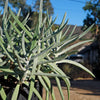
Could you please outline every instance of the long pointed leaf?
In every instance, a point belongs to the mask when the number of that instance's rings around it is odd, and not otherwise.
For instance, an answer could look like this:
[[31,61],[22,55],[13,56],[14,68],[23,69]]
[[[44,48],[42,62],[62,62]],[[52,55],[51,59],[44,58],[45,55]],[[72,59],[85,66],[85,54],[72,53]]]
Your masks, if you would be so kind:
[[35,83],[35,76],[33,75],[31,79],[30,86],[29,95],[28,96],[28,100],[31,100],[33,92],[33,90]]
[[13,94],[11,100],[17,100],[19,91],[20,85],[18,83],[16,86]]
[[51,74],[47,73],[43,73],[39,72],[41,73],[38,72],[37,73],[33,73],[33,75],[42,76],[55,77],[59,77],[63,78],[61,77],[66,78],[70,78],[68,76],[56,74],[52,74],[50,73]]
[[39,13],[39,28],[41,28],[42,22],[42,14],[43,4],[43,0],[40,0],[40,4]]
[[58,89],[59,89],[60,94],[62,98],[62,100],[64,100],[64,96],[62,90],[59,78],[56,77],[55,79],[56,79]]
[[[58,73],[62,75],[65,75],[66,77],[66,75],[60,68],[59,69],[55,63],[51,64],[53,63],[50,63],[50,66],[54,69],[56,73]],[[68,78],[63,78],[62,76],[62,78],[65,82],[67,87],[68,99],[69,100],[70,94],[70,82]]]
[[35,94],[39,99],[40,100],[42,100],[42,98],[39,92],[34,88],[33,87],[33,91]]
[[39,80],[43,86],[46,90],[47,91],[49,91],[48,88],[45,83],[41,76],[38,76]]
[[62,36],[62,39],[66,37],[67,33],[69,30],[70,28],[70,24],[67,29],[65,31]]
[[64,29],[68,22],[66,20],[66,23],[59,29],[55,32],[54,32],[49,36],[43,39],[41,42],[45,41],[51,38],[56,36],[58,34]]
[[6,61],[2,61],[4,62],[0,62],[0,66],[2,66],[6,64],[8,62]]
[[25,31],[27,35],[31,38],[33,38],[31,34],[24,26],[19,20],[17,17],[18,16],[15,16],[13,12],[12,13],[11,9],[9,9],[10,13],[17,23],[23,30],[24,31]]
[[62,50],[61,48],[57,53],[57,55],[60,55],[65,53],[66,52],[67,52],[72,49],[78,46],[88,42],[92,42],[94,40],[87,40],[85,41],[79,42],[70,46],[66,49]]
[[83,36],[87,34],[94,25],[93,23],[89,28],[79,35],[79,39],[83,37]]
[[22,40],[22,47],[24,55],[26,55],[25,44],[24,38],[25,38],[24,34],[23,33]]
[[70,39],[70,38],[73,34],[76,28],[76,25],[75,25],[71,32],[68,36],[68,39]]
[[[21,35],[21,33],[17,27],[16,26],[15,24],[14,26],[14,22],[13,24],[10,20],[9,22],[10,22],[12,26],[19,35]],[[26,37],[25,39],[25,42],[28,43],[29,43],[29,41]]]
[[0,44],[2,48],[10,59],[11,59],[12,62],[14,62],[14,60],[7,51],[2,43],[1,38],[0,40]]
[[52,86],[51,89],[51,94],[52,100],[56,100],[54,92],[54,88]]
[[67,63],[72,64],[84,70],[94,77],[95,77],[93,73],[81,64],[71,60],[62,60],[55,63]]
[[0,84],[0,95],[3,100],[6,100],[7,98],[7,96],[4,90]]
[[42,76],[47,85],[50,91],[51,87],[51,84],[50,79],[46,76]]

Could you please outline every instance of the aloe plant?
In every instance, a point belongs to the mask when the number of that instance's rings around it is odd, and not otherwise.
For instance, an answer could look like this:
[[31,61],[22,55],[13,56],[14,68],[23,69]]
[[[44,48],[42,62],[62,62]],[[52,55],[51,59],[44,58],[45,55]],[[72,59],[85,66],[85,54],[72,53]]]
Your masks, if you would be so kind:
[[[46,16],[43,20],[42,15],[42,4],[43,0],[40,0],[40,9],[38,22],[34,29],[30,29],[27,24],[29,17],[29,13],[23,21],[20,21],[20,13],[21,9],[19,9],[18,13],[14,14],[10,8],[8,8],[8,0],[6,0],[5,7],[2,20],[2,27],[0,27],[0,75],[7,79],[9,75],[10,75],[16,79],[15,88],[11,98],[13,100],[17,100],[19,91],[22,84],[23,84],[27,85],[30,89],[29,91],[28,100],[31,100],[32,94],[35,93],[37,97],[41,100],[42,100],[42,97],[35,87],[35,81],[38,77],[38,79],[46,91],[46,100],[50,99],[49,98],[49,94],[51,94],[53,100],[57,99],[56,98],[52,87],[50,79],[51,77],[55,78],[58,87],[62,100],[64,100],[64,96],[62,90],[60,82],[60,77],[65,83],[67,88],[68,98],[69,100],[70,94],[70,83],[69,78],[58,66],[59,63],[67,63],[75,65],[80,68],[81,68],[92,75],[94,78],[94,76],[87,68],[80,64],[76,62],[70,60],[64,59],[70,54],[70,50],[74,49],[74,48],[87,42],[90,42],[94,40],[86,40],[73,44],[75,42],[80,39],[90,30],[93,25],[88,28],[87,30],[79,35],[73,34],[75,27],[73,29],[71,33],[69,34],[68,32],[69,28],[67,28],[64,34],[63,30],[66,26],[68,22],[69,21],[65,22],[66,14],[66,12],[64,16],[62,22],[59,27],[59,28],[53,31],[52,28],[55,22],[56,18],[53,21],[52,18],[47,13]],[[5,100],[7,99],[7,95],[4,88],[1,83],[0,88],[0,94],[2,99]]]

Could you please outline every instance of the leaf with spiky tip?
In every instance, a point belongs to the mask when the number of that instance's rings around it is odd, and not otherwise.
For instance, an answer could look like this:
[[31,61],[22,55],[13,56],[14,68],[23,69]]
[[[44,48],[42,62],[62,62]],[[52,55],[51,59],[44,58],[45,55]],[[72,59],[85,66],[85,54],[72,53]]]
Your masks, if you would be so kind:
[[4,90],[0,84],[0,95],[3,100],[6,100],[7,98],[7,96]]
[[33,87],[33,89],[32,87],[33,91],[38,98],[39,100],[43,100],[39,92],[38,90],[37,92],[37,89]]
[[64,96],[62,90],[59,78],[58,77],[54,78],[56,79],[57,85],[58,88],[61,96],[62,100],[64,100]]
[[46,91],[50,91],[49,90],[47,86],[41,76],[38,75],[38,78],[41,83],[46,90]]
[[[50,65],[53,69],[54,71],[55,69],[55,73],[66,76],[66,74],[55,64],[57,63],[51,63],[47,64]],[[69,94],[70,88],[70,84],[69,77],[64,78],[63,76],[62,78],[65,82],[67,87],[68,93],[68,98],[69,96],[70,92]]]
[[89,28],[79,35],[79,39],[80,39],[84,36],[91,30],[94,25],[93,23]]
[[61,55],[69,51],[70,50],[71,50],[76,47],[83,44],[88,42],[92,42],[94,40],[85,40],[87,41],[82,41],[77,43],[70,46],[65,49],[64,50],[62,46],[62,48],[58,50],[56,54],[59,55]]
[[19,92],[20,85],[18,84],[17,84],[12,95],[12,96],[11,100],[17,100]]
[[42,12],[43,4],[43,0],[40,0],[40,4],[39,13],[39,28],[41,28],[42,22]]
[[30,87],[28,98],[28,100],[32,100],[31,99],[33,93],[33,89],[35,84],[35,78],[37,78],[33,75],[31,78]]
[[12,17],[13,17],[16,22],[22,29],[30,38],[33,38],[31,34],[25,27],[19,20],[17,16],[15,16],[13,12],[12,12],[10,8],[9,9],[10,13]]
[[13,63],[14,61],[14,60],[8,52],[4,46],[0,37],[0,44],[2,48],[7,55],[10,59]]
[[57,64],[61,63],[65,63],[72,64],[84,70],[94,77],[95,77],[93,73],[84,66],[81,64],[77,62],[70,60],[63,60],[56,62]]

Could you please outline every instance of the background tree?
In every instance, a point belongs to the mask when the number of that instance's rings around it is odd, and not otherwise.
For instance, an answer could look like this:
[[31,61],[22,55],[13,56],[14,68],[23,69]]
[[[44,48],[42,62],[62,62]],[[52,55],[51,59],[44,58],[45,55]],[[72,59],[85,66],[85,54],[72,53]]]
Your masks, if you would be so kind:
[[84,21],[84,26],[87,26],[83,28],[85,28],[85,29],[89,27],[91,24],[95,23],[95,24],[92,30],[95,36],[95,40],[94,43],[96,44],[95,48],[98,48],[98,55],[97,59],[99,59],[95,62],[97,63],[92,64],[93,68],[93,71],[96,77],[96,78],[100,79],[100,0],[90,0],[90,2],[89,0],[83,8],[84,10],[88,12],[87,15],[86,19],[84,19],[83,23]]
[[84,25],[82,26],[87,26],[83,28],[85,28],[89,27],[91,24],[95,23],[95,26],[92,31],[95,31],[96,33],[97,27],[99,31],[98,32],[100,31],[99,28],[100,30],[100,0],[91,0],[87,2],[86,3],[86,4],[83,8],[84,10],[88,12],[87,15],[86,19],[84,19],[83,23],[84,21]]
[[[15,12],[17,12],[20,7],[21,9],[21,14],[24,16],[26,16],[28,12],[32,11],[31,10],[31,6],[26,3],[26,0],[9,0],[9,5],[15,9]],[[1,0],[0,2],[0,6],[4,8],[4,5],[6,0]]]
[[[35,2],[34,6],[29,5],[27,4],[27,0],[9,0],[9,6],[14,8],[15,11],[13,12],[17,13],[20,7],[21,9],[21,18],[19,19],[21,19],[25,18],[28,13],[30,13],[29,17],[30,19],[28,22],[28,24],[32,29],[35,25],[36,27],[36,25],[38,21],[36,20],[38,20],[38,16],[39,8],[40,0],[31,0]],[[48,8],[48,14],[51,15],[54,13],[54,10],[50,1],[51,0],[43,0],[43,14],[45,17],[45,14]],[[4,5],[6,0],[2,0],[0,1],[0,5],[3,9],[4,7]]]
[[[50,15],[54,14],[54,10],[50,1],[51,0],[43,0],[43,13],[47,13],[46,12],[48,8],[48,14]],[[40,0],[36,0],[35,3],[34,7],[37,12],[39,11],[39,6]]]
[[[33,12],[31,12],[31,17],[30,17],[29,25],[31,25],[32,28],[35,27],[38,21],[38,13],[39,13],[40,0],[35,0],[35,3],[32,9],[33,9]],[[43,0],[43,19],[46,15],[45,14],[47,13],[47,10],[48,10],[48,13],[50,17],[52,15],[54,14],[54,10],[51,3],[50,0]],[[53,25],[54,30],[57,27]],[[33,18],[35,18],[33,19]],[[34,9],[33,8],[34,8]]]

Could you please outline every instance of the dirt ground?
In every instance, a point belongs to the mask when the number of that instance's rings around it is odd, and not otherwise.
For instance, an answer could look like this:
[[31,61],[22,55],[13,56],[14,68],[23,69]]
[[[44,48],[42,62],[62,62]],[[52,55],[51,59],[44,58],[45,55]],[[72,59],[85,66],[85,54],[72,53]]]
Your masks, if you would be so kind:
[[[70,97],[70,100],[100,100],[100,81],[90,80],[73,80],[75,81],[71,81]],[[54,81],[53,84],[54,88],[53,86],[55,92],[56,100],[62,100],[60,96],[59,92],[55,83]],[[65,98],[65,100],[69,100],[67,98],[67,90],[65,86],[64,82],[60,82],[62,83],[62,87]],[[45,100],[45,90],[43,90],[43,95],[44,93],[43,97],[43,100]],[[51,98],[50,96],[50,100],[53,100]]]

